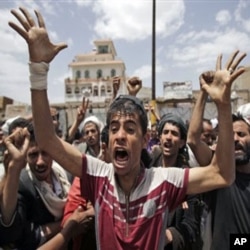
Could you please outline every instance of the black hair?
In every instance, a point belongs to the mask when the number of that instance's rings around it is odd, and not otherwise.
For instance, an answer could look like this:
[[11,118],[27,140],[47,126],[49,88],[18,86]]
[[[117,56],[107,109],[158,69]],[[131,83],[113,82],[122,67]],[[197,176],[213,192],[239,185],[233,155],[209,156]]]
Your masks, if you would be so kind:
[[109,140],[108,127],[109,126],[105,125],[101,132],[101,142],[106,144],[107,146],[109,142]]
[[171,113],[165,113],[161,118],[158,125],[158,134],[161,135],[166,122],[170,123],[179,128],[181,136],[181,139],[186,140],[187,138],[187,129],[186,125],[180,117]]
[[137,98],[133,96],[127,95],[120,95],[112,102],[108,111],[107,116],[106,123],[109,129],[109,126],[113,115],[120,111],[123,114],[133,114],[136,112],[139,116],[142,132],[144,136],[147,132],[148,121],[147,114],[145,110],[142,102]]

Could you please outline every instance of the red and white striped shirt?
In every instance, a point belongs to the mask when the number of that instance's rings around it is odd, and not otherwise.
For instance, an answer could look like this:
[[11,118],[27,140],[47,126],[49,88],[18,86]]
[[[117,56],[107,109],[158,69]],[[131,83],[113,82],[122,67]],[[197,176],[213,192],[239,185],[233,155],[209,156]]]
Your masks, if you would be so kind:
[[165,168],[157,168],[145,169],[143,166],[134,188],[128,197],[123,192],[117,182],[113,166],[90,156],[83,156],[83,171],[81,185],[82,195],[90,200],[95,207],[96,221],[97,247],[103,250],[119,250],[148,249],[150,250],[163,249],[165,244],[165,232],[168,212],[177,207],[185,198],[187,189],[189,168],[183,169],[171,167]]

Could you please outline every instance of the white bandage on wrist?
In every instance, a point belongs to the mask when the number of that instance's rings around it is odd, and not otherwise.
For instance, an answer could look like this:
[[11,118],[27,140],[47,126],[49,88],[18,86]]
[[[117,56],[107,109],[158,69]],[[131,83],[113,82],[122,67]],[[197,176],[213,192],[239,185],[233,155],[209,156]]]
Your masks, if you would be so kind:
[[31,89],[36,90],[46,90],[47,88],[47,75],[49,68],[49,64],[44,62],[37,63],[31,62],[29,64],[30,75],[30,79]]

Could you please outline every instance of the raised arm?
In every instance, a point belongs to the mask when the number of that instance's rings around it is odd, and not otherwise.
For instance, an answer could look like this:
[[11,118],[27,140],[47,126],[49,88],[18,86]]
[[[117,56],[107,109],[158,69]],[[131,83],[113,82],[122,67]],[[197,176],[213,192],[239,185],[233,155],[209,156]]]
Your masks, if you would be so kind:
[[64,43],[55,45],[50,42],[43,18],[39,12],[35,11],[37,19],[37,25],[33,18],[25,8],[20,8],[20,12],[13,9],[11,12],[17,19],[20,23],[20,27],[13,22],[9,22],[9,25],[26,40],[29,49],[31,93],[32,105],[32,111],[35,129],[36,137],[39,147],[50,154],[55,161],[74,175],[81,176],[82,154],[71,145],[57,137],[53,125],[49,107],[49,103],[47,95],[47,75],[49,68],[49,64],[58,53],[68,46]]
[[14,133],[9,136],[5,138],[5,144],[7,148],[8,152],[5,156],[4,163],[6,167],[7,171],[3,181],[3,186],[1,198],[0,203],[0,208],[2,216],[1,221],[6,225],[10,225],[16,210],[18,197],[18,193],[19,181],[21,171],[26,165],[26,153],[28,149],[29,141],[29,134],[27,129],[17,129]]
[[142,81],[137,77],[133,77],[129,79],[127,84],[127,88],[129,95],[136,96],[138,92],[139,92],[142,87]]
[[120,77],[116,76],[114,77],[113,77],[112,81],[113,93],[113,97],[111,102],[116,98],[120,87],[120,83],[121,81]]
[[72,141],[76,133],[78,128],[81,123],[85,118],[85,114],[86,114],[89,102],[89,99],[85,100],[85,97],[83,97],[82,101],[81,106],[78,107],[77,111],[76,118],[73,123],[71,127],[68,132],[68,138],[66,138],[70,141]]
[[231,56],[226,64],[223,70],[221,65],[222,55],[218,56],[215,73],[214,71],[205,72],[201,77],[201,81],[202,89],[208,93],[217,106],[219,127],[218,142],[215,153],[210,164],[206,167],[199,167],[190,169],[188,191],[188,193],[200,193],[214,189],[231,185],[235,177],[235,164],[234,147],[232,123],[231,102],[230,95],[231,97],[231,85],[236,78],[244,72],[244,67],[237,68],[239,64],[246,55],[247,54],[242,54],[237,58],[239,51],[235,51]]
[[[206,100],[208,96],[207,92],[201,88],[200,92],[194,107],[190,121],[187,138],[187,143],[194,154],[194,155],[200,166],[205,166],[209,164],[211,160],[212,156],[212,150],[208,147],[209,146],[200,139],[202,131],[202,123],[204,111],[206,103]],[[200,82],[203,81],[203,77],[201,74],[200,78]]]

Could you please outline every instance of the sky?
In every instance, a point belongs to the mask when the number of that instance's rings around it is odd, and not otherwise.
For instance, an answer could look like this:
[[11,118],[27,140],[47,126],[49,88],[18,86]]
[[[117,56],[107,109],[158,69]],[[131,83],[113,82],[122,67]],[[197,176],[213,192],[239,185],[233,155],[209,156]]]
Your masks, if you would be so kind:
[[[11,9],[16,9],[21,6],[27,8],[34,18],[34,9],[39,10],[44,18],[50,39],[53,43],[66,42],[68,47],[59,53],[50,65],[48,81],[48,95],[51,104],[65,102],[64,91],[64,79],[72,76],[68,66],[76,55],[90,52],[94,47],[93,41],[100,39],[112,39],[117,53],[117,58],[123,60],[126,66],[126,73],[128,77],[137,76],[141,78],[144,87],[152,87],[152,0],[26,0],[13,1],[9,0],[0,0],[0,96],[5,96],[13,99],[18,102],[30,104],[29,76],[28,67],[28,47],[23,38],[10,28],[8,21],[18,22],[10,12]],[[198,77],[203,71],[215,69],[215,64],[218,54],[222,53],[224,66],[230,54],[237,49],[248,54],[241,65],[250,66],[250,0],[156,0],[156,76],[156,97],[163,97],[163,82],[191,81],[194,90],[199,89]]]

